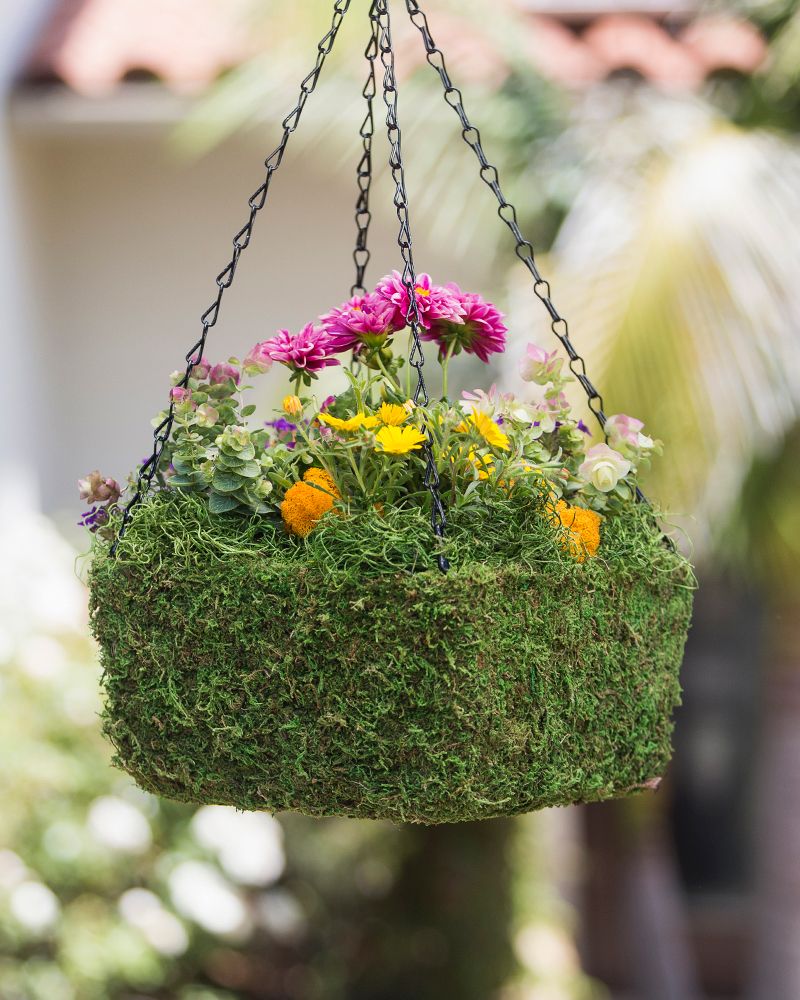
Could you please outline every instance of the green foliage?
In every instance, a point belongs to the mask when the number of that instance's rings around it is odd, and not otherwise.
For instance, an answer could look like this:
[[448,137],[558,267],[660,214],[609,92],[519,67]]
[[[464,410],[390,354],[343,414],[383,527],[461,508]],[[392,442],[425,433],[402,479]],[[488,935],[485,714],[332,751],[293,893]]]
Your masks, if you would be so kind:
[[145,788],[171,798],[322,815],[369,816],[432,823],[517,813],[552,804],[599,799],[634,791],[662,773],[670,753],[671,712],[679,699],[678,673],[691,605],[692,577],[687,564],[664,543],[648,510],[635,506],[605,523],[600,557],[578,564],[562,551],[560,537],[531,498],[486,500],[482,509],[454,513],[447,546],[455,567],[447,577],[430,568],[429,531],[424,514],[414,510],[350,517],[331,512],[304,543],[289,537],[268,518],[214,517],[197,497],[165,492],[140,506],[114,559],[99,542],[91,574],[93,626],[103,652],[106,732],[117,749],[116,760]]

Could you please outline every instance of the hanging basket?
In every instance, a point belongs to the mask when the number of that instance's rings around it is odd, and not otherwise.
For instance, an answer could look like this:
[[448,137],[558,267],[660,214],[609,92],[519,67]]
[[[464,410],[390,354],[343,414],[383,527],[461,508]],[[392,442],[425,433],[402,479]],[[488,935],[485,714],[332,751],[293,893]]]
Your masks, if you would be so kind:
[[[92,625],[103,655],[104,730],[116,749],[115,761],[149,791],[174,799],[251,809],[439,823],[517,814],[545,806],[597,800],[656,786],[670,757],[671,715],[680,698],[678,674],[691,611],[692,569],[664,538],[644,497],[607,522],[599,556],[577,559],[563,531],[552,530],[547,490],[538,496],[508,488],[482,505],[445,511],[429,435],[425,443],[427,508],[369,509],[360,516],[330,515],[298,546],[273,519],[215,514],[197,494],[155,487],[154,480],[175,419],[175,395],[110,545],[98,544],[91,572]],[[400,140],[387,0],[374,0],[371,10],[370,70],[357,217],[356,290],[361,289],[367,260],[375,60],[379,57],[386,71],[384,90],[413,348],[410,363],[418,372],[416,402],[427,404]],[[481,166],[481,177],[493,191],[575,375],[602,425],[602,400],[589,379],[507,202],[416,2],[405,2]],[[333,23],[276,150],[267,160],[266,180],[250,200],[250,221],[236,234],[231,262],[217,278],[218,295],[202,318],[202,336],[188,353],[184,387],[197,365],[286,146],[336,37],[349,0],[336,0]]]
[[[257,534],[244,522],[238,536],[214,524],[201,502],[162,495],[139,507],[117,556],[96,559],[92,573],[94,628],[104,653],[105,731],[117,749],[117,761],[147,790],[175,799],[235,805],[242,809],[295,810],[314,816],[341,815],[436,823],[514,814],[546,806],[606,798],[645,788],[662,774],[670,756],[671,714],[679,699],[678,675],[691,607],[691,577],[684,562],[662,543],[650,518],[636,511],[604,536],[605,557],[577,564],[555,541],[534,537],[501,562],[464,554],[445,576],[434,568],[411,574],[362,563],[330,571],[325,564],[326,532],[336,531],[335,545],[347,537],[340,525],[321,529],[304,553],[291,552],[280,535]],[[407,531],[417,534],[424,521],[408,516]],[[353,525],[353,545],[365,541]],[[459,524],[451,522],[450,531],[459,542]]]

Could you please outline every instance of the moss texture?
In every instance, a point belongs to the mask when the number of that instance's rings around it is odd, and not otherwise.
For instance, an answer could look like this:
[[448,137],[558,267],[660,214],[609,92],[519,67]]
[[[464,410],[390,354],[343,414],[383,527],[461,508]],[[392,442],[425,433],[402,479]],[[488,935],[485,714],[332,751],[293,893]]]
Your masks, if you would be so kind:
[[[638,510],[607,523],[599,556],[579,565],[564,552],[551,525],[522,505],[484,510],[477,535],[470,515],[454,516],[451,528],[451,573],[386,571],[387,564],[410,564],[428,539],[424,515],[411,513],[360,519],[331,516],[302,544],[267,522],[211,516],[193,496],[163,494],[140,506],[115,559],[99,548],[91,569],[93,626],[104,658],[105,732],[116,747],[116,761],[144,788],[169,798],[257,809],[439,823],[515,814],[546,806],[601,799],[633,792],[663,772],[670,755],[671,715],[680,697],[678,674],[690,616],[693,584],[691,569],[658,536],[651,516]],[[349,537],[348,560],[332,559]]]

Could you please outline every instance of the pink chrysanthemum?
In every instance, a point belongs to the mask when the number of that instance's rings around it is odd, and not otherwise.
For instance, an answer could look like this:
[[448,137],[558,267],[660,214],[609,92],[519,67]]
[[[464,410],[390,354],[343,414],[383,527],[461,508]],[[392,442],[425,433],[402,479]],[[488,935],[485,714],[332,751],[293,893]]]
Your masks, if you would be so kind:
[[367,295],[354,297],[320,318],[323,329],[329,336],[333,352],[338,353],[364,346],[373,350],[381,347],[393,332],[394,306],[385,298],[375,293],[371,293]]
[[441,355],[454,355],[464,351],[477,356],[484,362],[488,362],[490,354],[503,352],[506,345],[507,328],[503,321],[503,314],[491,303],[482,298],[479,294],[462,292],[457,284],[448,284],[447,291],[458,302],[461,310],[461,318],[455,323],[446,318],[436,320],[422,335],[423,339],[438,343]]
[[283,364],[296,373],[307,373],[311,375],[329,366],[339,365],[339,361],[331,356],[334,350],[328,335],[323,329],[317,328],[312,324],[308,324],[296,335],[285,329],[280,330],[274,337],[258,345],[253,349],[258,355]]
[[[421,325],[428,330],[436,322],[446,321],[455,324],[462,322],[465,311],[459,298],[450,287],[433,285],[430,275],[424,273],[418,276],[415,287]],[[375,294],[389,302],[393,309],[391,316],[392,327],[396,332],[406,327],[409,304],[409,294],[399,271],[393,271],[392,275],[385,276],[376,287]]]

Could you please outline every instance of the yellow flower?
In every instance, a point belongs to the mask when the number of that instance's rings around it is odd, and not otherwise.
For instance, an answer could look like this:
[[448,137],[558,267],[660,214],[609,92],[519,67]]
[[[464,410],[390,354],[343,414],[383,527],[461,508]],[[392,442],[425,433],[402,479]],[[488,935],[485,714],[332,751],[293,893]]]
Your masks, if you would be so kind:
[[479,454],[476,448],[470,448],[467,458],[470,464],[477,470],[479,480],[487,480],[494,471],[495,463],[493,456],[489,455],[483,456]]
[[287,395],[282,402],[282,407],[285,413],[290,416],[295,417],[299,416],[303,410],[303,404],[299,397],[295,395]]
[[347,419],[341,419],[327,413],[321,413],[317,415],[319,421],[336,430],[351,432],[356,431],[362,428],[369,429],[374,428],[379,422],[379,418],[376,416],[359,413],[352,417]]
[[474,410],[466,420],[459,423],[455,429],[459,432],[468,433],[471,429],[470,424],[474,427],[487,443],[493,447],[503,450],[509,450],[509,441],[508,437],[495,422],[490,415],[481,410]]
[[420,449],[426,440],[425,435],[416,428],[408,426],[404,427],[388,426],[378,431],[376,438],[377,444],[383,452],[396,455],[406,454],[410,451]]
[[304,475],[304,481],[296,483],[288,489],[281,505],[281,513],[288,530],[301,537],[306,537],[326,513],[332,509],[334,502],[340,495],[330,475],[321,468],[309,468]]
[[398,426],[404,423],[410,415],[404,406],[384,402],[378,411],[377,416],[380,422],[385,426]]
[[592,557],[596,555],[600,544],[600,530],[601,516],[594,511],[571,505],[560,499],[556,504],[554,510],[555,515],[561,525],[567,529],[567,534],[562,543],[563,548],[577,561],[583,563],[587,556]]

